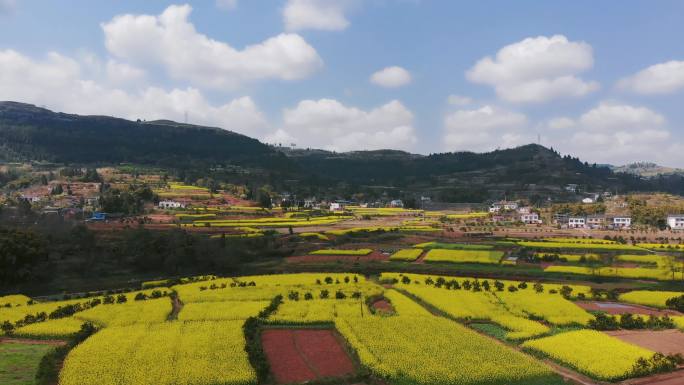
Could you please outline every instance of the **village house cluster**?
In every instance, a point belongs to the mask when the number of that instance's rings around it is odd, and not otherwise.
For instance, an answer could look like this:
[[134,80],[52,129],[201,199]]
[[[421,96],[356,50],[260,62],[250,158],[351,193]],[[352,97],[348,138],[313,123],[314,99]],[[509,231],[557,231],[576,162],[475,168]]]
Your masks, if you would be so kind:
[[495,222],[518,221],[527,224],[541,224],[542,222],[538,212],[534,211],[531,207],[524,206],[520,206],[518,202],[512,201],[502,201],[491,204],[488,211],[492,216],[492,220]]

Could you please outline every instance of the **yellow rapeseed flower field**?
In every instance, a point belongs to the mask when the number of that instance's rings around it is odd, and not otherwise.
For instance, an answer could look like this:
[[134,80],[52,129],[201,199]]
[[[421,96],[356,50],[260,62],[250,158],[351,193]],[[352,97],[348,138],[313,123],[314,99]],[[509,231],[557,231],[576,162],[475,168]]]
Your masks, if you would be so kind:
[[390,260],[405,261],[414,261],[418,259],[423,252],[423,250],[419,249],[403,249],[399,250],[390,256]]
[[238,385],[250,385],[256,383],[256,375],[248,360],[242,328],[243,321],[174,322],[108,328],[100,331],[76,347],[68,354],[59,377],[59,385],[171,385],[182,384],[205,385],[215,384]]
[[19,294],[13,295],[0,296],[0,307],[4,307],[8,304],[12,306],[23,305],[27,305],[28,302],[31,301],[31,298],[27,296]]
[[295,324],[308,323],[332,322],[336,317],[353,317],[370,316],[370,313],[362,300],[346,299],[341,300],[328,298],[330,299],[297,300],[299,301],[286,300],[269,319],[273,321],[284,323],[293,323]]
[[512,292],[505,291],[494,294],[503,301],[505,307],[514,314],[521,316],[529,315],[541,318],[554,325],[570,325],[574,324],[585,325],[594,317],[583,309],[557,294],[539,293],[532,291],[522,291]]
[[220,301],[215,302],[192,302],[184,305],[177,318],[182,321],[203,321],[226,320],[244,320],[250,317],[257,316],[259,312],[269,305],[269,301]]
[[678,297],[684,295],[684,292],[666,291],[659,291],[638,290],[620,294],[619,301],[637,304],[662,308],[666,308],[666,301],[671,298]]
[[538,241],[519,241],[518,244],[525,247],[536,249],[556,249],[561,250],[565,249],[586,250],[622,251],[647,251],[643,248],[638,246],[623,244],[606,244],[567,242],[545,241],[546,242]]
[[130,302],[122,304],[118,304],[100,305],[82,312],[76,313],[74,317],[83,321],[88,321],[103,327],[118,326],[124,326],[136,324],[143,324],[160,323],[165,321],[171,312],[172,306],[169,297],[149,300]]
[[499,251],[471,250],[431,249],[427,253],[424,259],[427,262],[441,262],[464,263],[472,263],[499,264],[501,259],[505,253]]
[[384,292],[384,297],[390,302],[396,313],[401,316],[423,316],[428,317],[432,315],[431,313],[422,306],[417,303],[396,290],[391,289]]
[[558,384],[563,381],[544,365],[525,355],[493,341],[449,320],[438,317],[424,317],[393,316],[389,317],[368,317],[363,319],[339,318],[335,320],[336,327],[357,352],[362,364],[377,375],[397,384],[454,385],[477,384],[500,385],[543,385]]
[[369,254],[374,250],[370,249],[320,249],[322,250],[317,250],[310,253],[312,255],[341,255],[360,256],[364,256]]
[[674,272],[664,267],[653,268],[627,267],[602,267],[594,269],[588,267],[576,266],[549,266],[544,270],[545,272],[566,273],[585,275],[605,276],[610,277],[635,278],[662,280],[682,280],[684,272],[679,271]]
[[559,361],[593,377],[603,380],[615,380],[626,378],[639,358],[649,359],[655,352],[625,342],[598,331],[590,330],[580,330],[560,334],[535,340],[526,341],[522,346],[545,354]]
[[428,286],[406,285],[403,289],[451,316],[458,319],[479,320],[486,320],[496,323],[510,331],[505,337],[512,339],[523,339],[545,334],[551,331],[548,327],[538,322],[527,319],[525,315],[510,312],[494,294],[487,292],[473,292],[465,290],[448,290],[435,288]]
[[77,319],[73,317],[69,317],[30,324],[17,329],[14,334],[19,337],[28,338],[44,339],[53,338],[55,339],[66,338],[78,332],[85,321]]
[[[442,278],[448,281],[455,280],[461,284],[466,280],[473,282],[476,279],[471,277],[447,276],[406,273],[389,273],[385,272],[380,274],[380,280],[387,280],[396,279],[397,281],[401,281],[403,277],[407,277],[412,282],[424,283],[428,279],[437,280],[438,278]],[[591,293],[591,287],[586,285],[579,285],[569,284],[569,285],[549,283],[544,283],[543,286],[546,291],[554,290],[559,292],[563,286],[567,286],[572,289],[571,296],[574,297],[581,293],[588,297]],[[507,287],[511,285],[518,287],[521,281],[517,281],[498,279]],[[527,282],[527,288],[522,290],[526,290],[533,291],[533,282]],[[495,280],[489,278],[488,282],[492,286]],[[485,281],[481,279],[480,282]]]

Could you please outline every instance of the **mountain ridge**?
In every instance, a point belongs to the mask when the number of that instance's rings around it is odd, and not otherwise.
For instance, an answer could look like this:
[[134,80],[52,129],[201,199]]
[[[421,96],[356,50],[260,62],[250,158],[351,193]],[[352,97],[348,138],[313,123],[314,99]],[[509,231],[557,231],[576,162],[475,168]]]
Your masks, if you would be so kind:
[[651,191],[684,192],[684,178],[677,175],[650,181],[633,174],[615,172],[609,168],[587,163],[537,144],[530,144],[514,148],[481,153],[467,151],[424,155],[389,149],[368,151],[335,152],[317,149],[294,149],[270,146],[250,137],[219,128],[180,123],[164,119],[145,122],[98,115],[86,116],[54,112],[33,105],[14,102],[0,102],[0,161],[25,161],[42,160],[65,164],[86,165],[132,163],[180,170],[179,175],[190,180],[208,177],[238,183],[268,184],[282,191],[304,191],[308,196],[333,191],[348,195],[356,193],[385,194],[380,187],[418,194],[427,193],[448,201],[463,201],[515,195],[528,196],[554,196],[566,194],[564,187],[568,184],[578,184],[588,191]]

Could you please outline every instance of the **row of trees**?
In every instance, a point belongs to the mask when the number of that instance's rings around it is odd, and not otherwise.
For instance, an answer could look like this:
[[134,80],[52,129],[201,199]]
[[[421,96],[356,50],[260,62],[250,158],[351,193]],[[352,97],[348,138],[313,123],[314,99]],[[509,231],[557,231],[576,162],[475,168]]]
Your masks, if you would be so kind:
[[652,329],[657,330],[668,329],[672,329],[676,327],[674,321],[667,315],[660,317],[653,315],[651,315],[645,320],[641,317],[628,313],[622,314],[618,317],[600,312],[596,314],[594,319],[590,320],[588,326],[597,330],[610,330],[627,329],[631,330],[638,329]]

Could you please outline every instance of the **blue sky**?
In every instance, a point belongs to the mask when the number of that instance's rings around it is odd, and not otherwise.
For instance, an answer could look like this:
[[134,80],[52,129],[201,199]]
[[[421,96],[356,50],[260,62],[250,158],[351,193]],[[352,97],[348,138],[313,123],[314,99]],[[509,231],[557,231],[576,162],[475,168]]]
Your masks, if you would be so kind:
[[481,1],[377,0],[209,0],[200,2],[126,1],[121,2],[0,0],[0,100],[23,101],[66,112],[113,115],[128,118],[184,120],[187,112],[189,122],[219,126],[270,142],[339,150],[393,148],[422,153],[465,150],[484,151],[534,142],[540,134],[542,143],[592,162],[620,164],[635,161],[653,161],[672,166],[684,166],[684,110],[684,44],[683,1]]

